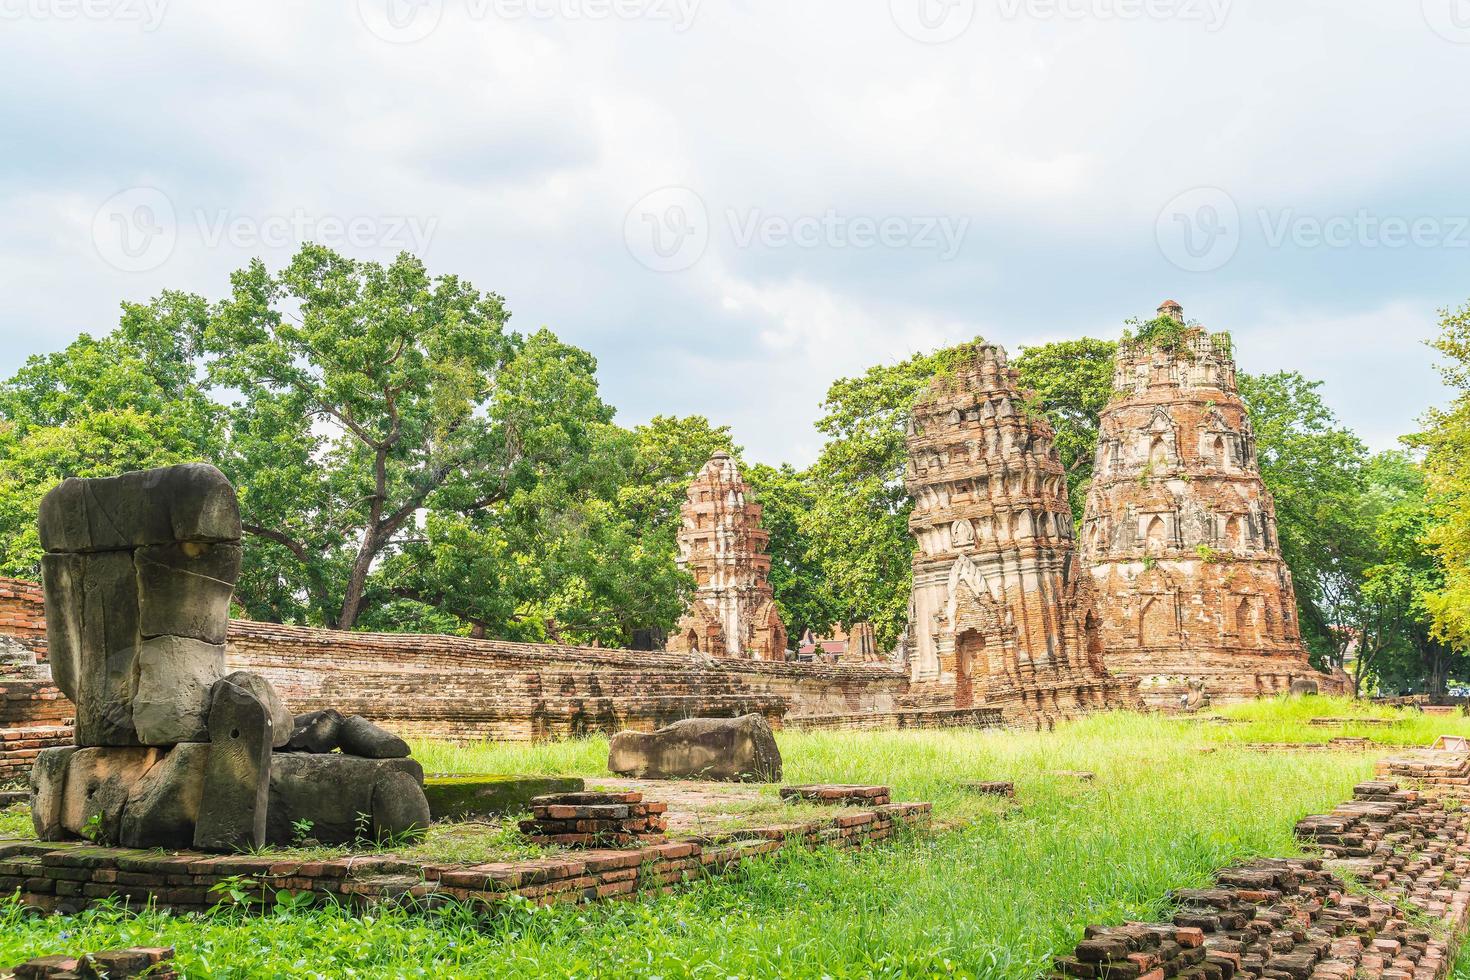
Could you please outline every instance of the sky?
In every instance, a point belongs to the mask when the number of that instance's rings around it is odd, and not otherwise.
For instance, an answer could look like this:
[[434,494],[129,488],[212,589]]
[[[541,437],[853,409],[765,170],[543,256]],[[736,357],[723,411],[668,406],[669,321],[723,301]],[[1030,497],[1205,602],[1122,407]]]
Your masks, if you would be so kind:
[[382,262],[404,249],[505,299],[521,332],[545,326],[598,357],[604,396],[630,425],[660,414],[699,414],[731,427],[750,460],[807,465],[820,450],[820,401],[833,379],[978,335],[1010,348],[1081,335],[1112,337],[1171,297],[1210,329],[1231,331],[1243,371],[1297,370],[1322,382],[1327,403],[1375,449],[1392,448],[1429,406],[1447,402],[1427,347],[1442,309],[1470,302],[1470,0],[337,0],[0,0],[0,372],[116,324],[119,304],[175,288],[222,297],[231,272],[258,256],[277,268],[307,239]]

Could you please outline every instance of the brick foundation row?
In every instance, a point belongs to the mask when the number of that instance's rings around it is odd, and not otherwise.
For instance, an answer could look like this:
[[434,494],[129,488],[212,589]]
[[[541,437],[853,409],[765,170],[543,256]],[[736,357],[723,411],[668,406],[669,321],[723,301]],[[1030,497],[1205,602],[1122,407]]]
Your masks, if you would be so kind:
[[[1210,980],[1373,980],[1442,980],[1451,969],[1470,906],[1470,840],[1465,813],[1429,796],[1382,781],[1356,786],[1353,800],[1329,814],[1305,818],[1297,827],[1297,837],[1323,857],[1297,860],[1260,860],[1218,872],[1214,888],[1179,890],[1172,895],[1179,905],[1172,922],[1089,928],[1071,956],[1057,958],[1053,977],[1158,980],[1171,976]],[[1371,893],[1350,890],[1348,878],[1370,887]]]
[[900,827],[922,827],[929,821],[929,803],[897,803],[844,813],[820,821],[736,832],[701,842],[674,842],[638,848],[579,851],[542,859],[466,866],[422,864],[392,856],[366,855],[314,861],[286,861],[268,856],[206,856],[0,838],[0,895],[18,894],[26,905],[44,911],[78,911],[98,899],[116,898],[137,906],[149,902],[180,911],[202,911],[219,903],[221,897],[210,889],[240,875],[255,883],[251,892],[265,902],[279,889],[310,893],[360,907],[386,902],[431,904],[448,900],[489,906],[516,894],[539,903],[593,901],[667,891],[684,882],[739,866],[742,862],[794,846],[854,847],[887,839]]

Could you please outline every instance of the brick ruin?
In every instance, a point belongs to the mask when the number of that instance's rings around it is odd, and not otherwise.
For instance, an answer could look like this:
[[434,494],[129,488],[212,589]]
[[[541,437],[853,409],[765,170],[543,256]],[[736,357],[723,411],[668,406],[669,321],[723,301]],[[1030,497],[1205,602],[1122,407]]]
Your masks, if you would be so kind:
[[[248,670],[265,677],[298,712],[334,707],[346,714],[358,714],[405,734],[460,740],[538,741],[625,730],[651,731],[687,717],[730,717],[759,712],[775,727],[809,729],[999,725],[1002,712],[983,706],[963,708],[912,695],[907,673],[889,664],[798,664],[710,658],[699,655],[504,642],[455,636],[348,632],[232,620],[227,631],[226,660],[230,670]],[[52,682],[45,661],[25,667],[25,676],[0,666],[0,703],[7,713],[0,725],[0,784],[26,775],[40,748],[71,743],[74,709]],[[0,578],[0,621],[0,641],[13,629],[44,638],[45,622],[39,586]]]
[[[1213,700],[1242,700],[1289,691],[1294,680],[1311,679],[1328,691],[1338,684],[1310,667],[1299,631],[1291,574],[1281,556],[1273,500],[1260,479],[1254,434],[1237,388],[1229,334],[1187,328],[1173,344],[1125,340],[1118,349],[1112,399],[1102,414],[1095,469],[1081,534],[1081,554],[1096,583],[1106,661],[1111,672],[1139,679],[1141,695],[1150,706],[1175,709],[1193,681]],[[1184,326],[1183,308],[1169,300],[1158,312]]]
[[1295,834],[1303,847],[1319,855],[1303,859],[1260,859],[1219,871],[1211,888],[1181,888],[1172,894],[1172,921],[1089,927],[1071,955],[1056,958],[1051,979],[1100,978],[1239,980],[1441,980],[1451,974],[1470,910],[1470,851],[1465,810],[1457,802],[1385,782],[1367,782],[1354,788],[1354,798],[1329,814],[1309,816],[1298,823]]
[[1133,685],[1112,677],[1105,670],[1091,581],[1076,565],[1066,479],[1049,423],[1029,409],[1000,346],[978,343],[950,373],[935,379],[914,406],[907,439],[909,454],[906,485],[915,502],[909,526],[919,545],[914,557],[908,652],[912,681],[957,706],[981,704],[1003,708],[1008,719],[1041,723],[1090,710],[1131,706]]
[[720,451],[712,456],[688,489],[678,539],[678,564],[696,578],[696,591],[689,610],[676,626],[666,646],[667,651],[702,653],[710,656],[769,661],[786,661],[787,632],[774,603],[769,577],[771,558],[765,553],[770,535],[761,528],[762,505],[749,499],[750,491],[731,455]]

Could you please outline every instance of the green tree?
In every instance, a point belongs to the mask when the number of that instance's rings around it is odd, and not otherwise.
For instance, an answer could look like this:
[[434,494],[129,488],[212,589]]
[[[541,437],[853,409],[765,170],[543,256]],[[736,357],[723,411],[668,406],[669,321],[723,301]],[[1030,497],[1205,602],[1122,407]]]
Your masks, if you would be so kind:
[[1333,628],[1355,600],[1355,593],[1374,555],[1359,511],[1367,449],[1351,431],[1340,425],[1320,395],[1321,382],[1310,381],[1296,371],[1256,376],[1240,374],[1237,381],[1256,436],[1261,477],[1275,500],[1281,551],[1293,575],[1303,639],[1320,664],[1340,665],[1346,639]]
[[745,467],[744,472],[755,500],[763,506],[763,525],[770,535],[769,553],[772,559],[770,578],[776,603],[793,643],[809,630],[817,637],[827,633],[837,620],[837,606],[820,563],[816,560],[808,534],[812,511],[819,496],[810,471],[798,471],[787,463],[778,468],[758,464]]
[[1425,600],[1432,618],[1435,637],[1461,650],[1470,645],[1470,304],[1455,310],[1441,310],[1441,333],[1430,345],[1446,359],[1439,367],[1444,382],[1459,392],[1448,408],[1431,410],[1424,419],[1423,430],[1410,440],[1423,449],[1432,520],[1425,537],[1444,570],[1443,586]]
[[1091,337],[1024,347],[1011,364],[1017,369],[1021,388],[1035,393],[1036,404],[1045,414],[1055,430],[1055,444],[1068,475],[1069,497],[1075,520],[1081,521],[1094,467],[1100,415],[1112,396],[1116,342]]
[[124,304],[120,328],[103,339],[84,334],[61,352],[31,357],[13,378],[0,385],[0,572],[26,578],[38,578],[41,550],[35,523],[40,497],[67,476],[108,476],[128,470],[217,458],[222,439],[221,412],[194,381],[193,357],[204,314],[202,304],[193,298],[169,292],[150,305]]
[[906,625],[914,544],[907,527],[912,505],[903,483],[907,458],[905,433],[912,405],[936,375],[948,370],[970,347],[965,345],[932,353],[915,355],[896,365],[872,367],[860,377],[837,380],[829,389],[817,427],[829,438],[812,470],[814,504],[801,520],[811,555],[831,592],[833,619],[847,628],[858,622],[872,623],[880,649],[894,645]]

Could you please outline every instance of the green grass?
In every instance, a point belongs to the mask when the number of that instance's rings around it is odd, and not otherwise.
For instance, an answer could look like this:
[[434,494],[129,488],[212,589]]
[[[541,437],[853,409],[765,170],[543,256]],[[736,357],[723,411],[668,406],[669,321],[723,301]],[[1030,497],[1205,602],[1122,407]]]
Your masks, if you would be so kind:
[[[899,799],[932,799],[943,830],[851,854],[823,850],[780,856],[658,900],[548,909],[515,906],[494,917],[475,918],[458,910],[424,917],[389,911],[361,918],[333,908],[248,918],[234,911],[201,918],[102,911],[74,917],[24,918],[13,903],[0,903],[0,966],[45,953],[155,943],[174,945],[189,976],[834,976],[956,975],[1035,977],[1055,954],[1077,942],[1084,924],[1159,916],[1169,889],[1204,884],[1213,870],[1240,858],[1296,853],[1291,827],[1302,815],[1330,810],[1373,770],[1364,753],[1263,754],[1235,747],[1219,735],[1238,726],[1192,725],[1149,716],[1111,715],[1087,719],[1045,734],[964,731],[781,733],[788,782],[831,781],[890,784]],[[546,746],[415,746],[430,771],[550,772],[605,776],[605,739]],[[971,795],[959,783],[979,779],[1013,779],[1019,792],[1014,802]],[[1300,721],[1278,720],[1300,706],[1286,702],[1260,709],[1259,723],[1304,728]],[[1093,783],[1053,774],[1057,770],[1092,770]]]
[[[1309,696],[1279,698],[1228,706],[1217,712],[1215,716],[1243,723],[1213,725],[1207,720],[1197,723],[1209,730],[1211,739],[1224,742],[1325,742],[1334,737],[1365,737],[1385,746],[1429,746],[1440,735],[1470,735],[1470,718],[1463,715],[1435,716],[1343,698]],[[1391,726],[1347,723],[1328,727],[1307,724],[1314,718],[1391,720]]]

